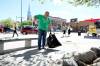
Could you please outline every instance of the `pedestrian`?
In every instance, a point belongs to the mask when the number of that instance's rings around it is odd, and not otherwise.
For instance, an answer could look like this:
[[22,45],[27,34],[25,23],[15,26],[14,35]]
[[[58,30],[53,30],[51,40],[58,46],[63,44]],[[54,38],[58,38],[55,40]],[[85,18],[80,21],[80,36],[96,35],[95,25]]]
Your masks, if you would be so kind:
[[70,36],[71,31],[71,27],[69,25],[68,27],[68,36]]
[[78,30],[78,36],[81,36],[81,30]]
[[62,38],[65,37],[66,37],[66,32],[67,28],[66,25],[63,25],[62,28],[63,35]]
[[38,26],[38,48],[39,50],[44,49],[45,49],[46,38],[48,27],[50,24],[51,26],[50,22],[51,24],[51,19],[49,17],[49,12],[47,11],[43,14],[45,15],[36,15],[34,16],[34,20],[37,20],[38,24],[37,22]]
[[16,24],[15,22],[13,25],[13,36],[12,36],[13,38],[15,34],[18,36]]

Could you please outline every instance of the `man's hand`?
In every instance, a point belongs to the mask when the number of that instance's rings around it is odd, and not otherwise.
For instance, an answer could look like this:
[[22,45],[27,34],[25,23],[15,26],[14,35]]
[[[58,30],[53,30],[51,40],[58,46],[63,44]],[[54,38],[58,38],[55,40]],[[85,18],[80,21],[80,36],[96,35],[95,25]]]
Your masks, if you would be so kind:
[[37,19],[34,15],[33,23],[36,24],[37,24]]

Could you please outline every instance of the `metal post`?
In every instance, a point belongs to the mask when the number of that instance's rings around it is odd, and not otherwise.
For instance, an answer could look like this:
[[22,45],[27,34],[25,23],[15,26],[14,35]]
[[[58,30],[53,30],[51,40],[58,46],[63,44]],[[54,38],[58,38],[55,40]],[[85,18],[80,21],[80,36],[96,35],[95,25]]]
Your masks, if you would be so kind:
[[25,39],[25,48],[30,48],[31,46],[31,39],[27,39],[26,41]]
[[1,55],[4,51],[4,41],[0,41],[0,53]]

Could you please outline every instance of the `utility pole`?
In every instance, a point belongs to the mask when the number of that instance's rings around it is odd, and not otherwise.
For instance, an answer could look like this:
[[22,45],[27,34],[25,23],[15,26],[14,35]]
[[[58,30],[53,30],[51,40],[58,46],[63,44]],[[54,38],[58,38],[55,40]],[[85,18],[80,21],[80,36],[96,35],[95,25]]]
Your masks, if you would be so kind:
[[22,0],[21,1],[21,29],[22,27]]

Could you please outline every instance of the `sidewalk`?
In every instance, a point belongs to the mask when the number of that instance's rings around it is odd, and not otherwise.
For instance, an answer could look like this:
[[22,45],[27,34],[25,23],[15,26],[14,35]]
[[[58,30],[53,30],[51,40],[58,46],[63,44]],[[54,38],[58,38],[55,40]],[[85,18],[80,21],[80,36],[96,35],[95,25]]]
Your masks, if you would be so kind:
[[[84,39],[84,35],[86,34],[82,34],[82,36],[78,36],[77,33],[72,33],[70,37],[66,37],[62,38],[61,39],[62,33],[57,33],[56,35],[59,41],[61,42],[62,46],[58,46],[60,47],[49,49],[51,48],[47,48],[45,51],[41,52],[36,48],[27,49],[18,51],[3,55],[0,55],[0,65],[3,66],[49,66],[48,63],[50,62],[47,62],[51,59],[50,58],[52,58],[52,60],[56,62],[57,60],[62,58],[64,55],[65,54],[69,54],[71,57],[72,53],[80,53],[88,51],[91,47],[100,47],[100,41],[96,39]],[[35,41],[34,43],[36,43]]]

